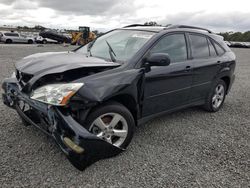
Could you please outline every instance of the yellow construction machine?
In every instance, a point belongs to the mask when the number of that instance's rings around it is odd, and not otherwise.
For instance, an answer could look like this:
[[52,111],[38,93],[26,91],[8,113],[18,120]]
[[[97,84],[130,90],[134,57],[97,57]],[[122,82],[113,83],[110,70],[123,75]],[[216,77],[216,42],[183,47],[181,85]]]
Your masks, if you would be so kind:
[[96,37],[95,33],[91,32],[90,33],[90,28],[85,26],[79,26],[79,31],[75,31],[71,33],[72,37],[71,42],[72,45],[84,45],[95,39]]

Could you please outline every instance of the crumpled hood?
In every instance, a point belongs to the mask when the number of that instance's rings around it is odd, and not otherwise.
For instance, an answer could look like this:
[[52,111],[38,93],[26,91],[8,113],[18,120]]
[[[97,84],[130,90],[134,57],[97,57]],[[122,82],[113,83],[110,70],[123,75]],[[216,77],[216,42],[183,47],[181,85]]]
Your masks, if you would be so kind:
[[36,75],[43,74],[58,73],[63,72],[69,70],[86,67],[115,67],[121,65],[113,62],[109,62],[99,58],[92,57],[88,57],[84,54],[77,53],[73,52],[47,52],[45,53],[39,53],[28,56],[24,58],[15,65],[18,70],[27,74]]

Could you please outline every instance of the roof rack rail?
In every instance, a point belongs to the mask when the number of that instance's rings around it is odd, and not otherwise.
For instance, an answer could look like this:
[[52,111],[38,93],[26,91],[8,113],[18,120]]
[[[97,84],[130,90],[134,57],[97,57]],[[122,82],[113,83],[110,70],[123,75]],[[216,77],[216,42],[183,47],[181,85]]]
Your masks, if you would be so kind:
[[165,29],[170,29],[181,28],[194,29],[207,31],[209,33],[213,33],[211,30],[200,27],[193,26],[183,25],[171,25],[169,26]]
[[125,26],[123,28],[135,27],[140,26],[147,26],[149,25],[139,24],[133,24]]

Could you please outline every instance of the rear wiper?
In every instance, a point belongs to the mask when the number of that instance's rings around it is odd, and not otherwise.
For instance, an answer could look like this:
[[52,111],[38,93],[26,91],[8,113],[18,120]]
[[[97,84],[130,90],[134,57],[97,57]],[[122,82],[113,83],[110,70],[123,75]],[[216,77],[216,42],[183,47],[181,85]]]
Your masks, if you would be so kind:
[[116,55],[111,46],[106,39],[106,42],[109,48],[109,53],[110,57],[113,62],[116,62],[116,57],[115,59]]

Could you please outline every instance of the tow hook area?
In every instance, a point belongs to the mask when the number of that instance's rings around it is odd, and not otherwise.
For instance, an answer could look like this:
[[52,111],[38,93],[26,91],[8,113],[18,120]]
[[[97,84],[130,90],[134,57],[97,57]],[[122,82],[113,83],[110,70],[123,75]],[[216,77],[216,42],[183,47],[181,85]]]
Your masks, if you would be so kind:
[[83,148],[75,143],[69,138],[68,137],[64,137],[63,140],[66,145],[74,151],[79,154],[82,154],[84,152],[84,148]]

